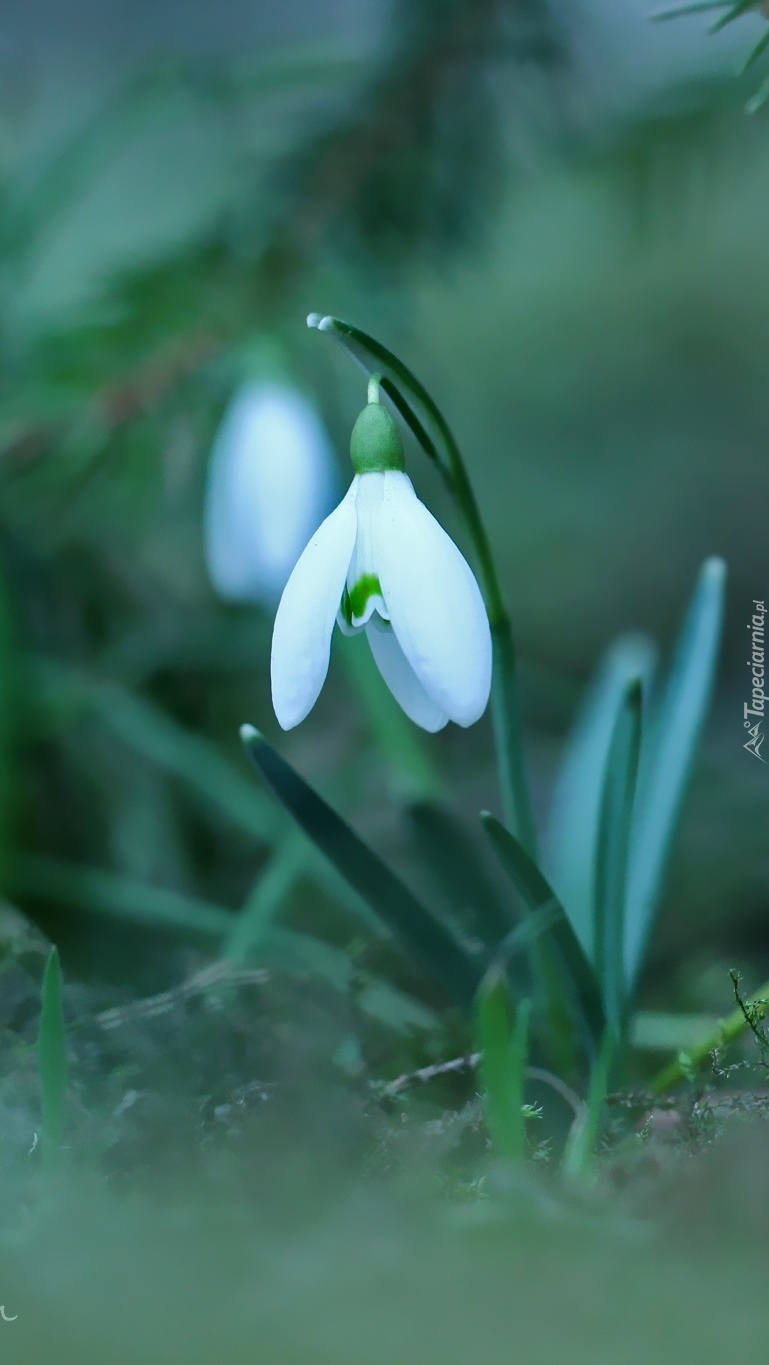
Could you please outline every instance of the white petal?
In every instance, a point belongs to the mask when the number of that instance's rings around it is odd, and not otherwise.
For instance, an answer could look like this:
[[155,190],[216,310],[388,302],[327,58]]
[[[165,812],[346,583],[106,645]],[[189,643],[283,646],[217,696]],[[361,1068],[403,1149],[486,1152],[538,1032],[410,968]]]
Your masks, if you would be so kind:
[[485,710],[490,692],[492,655],[490,630],[484,603],[472,570],[451,539],[417,497],[407,475],[394,471],[387,473],[377,541],[377,557],[380,582],[392,625],[405,655],[426,693],[450,719],[465,727],[475,722]]
[[276,601],[305,543],[330,508],[334,478],[334,462],[330,444],[316,411],[298,391],[282,383],[249,383],[242,387],[227,410],[212,450],[205,501],[205,548],[209,575],[216,591],[226,599],[248,601]]
[[317,699],[328,671],[331,636],[344,585],[356,534],[355,485],[355,480],[342,502],[321,525],[299,559],[288,581],[277,611],[273,633],[271,667],[273,706],[282,729],[291,729],[304,719]]
[[393,630],[389,628],[378,628],[372,623],[366,631],[371,650],[380,672],[393,695],[409,718],[428,732],[436,732],[447,724],[449,717],[427,694],[407,660]]
[[[347,578],[347,586],[352,600],[356,595],[356,586],[368,579],[371,586],[377,575],[377,544],[380,515],[384,498],[385,472],[368,472],[358,476],[356,496],[357,534]],[[357,629],[366,626],[374,614],[378,613],[383,619],[389,619],[383,597],[370,586],[360,611],[352,610],[352,628]]]

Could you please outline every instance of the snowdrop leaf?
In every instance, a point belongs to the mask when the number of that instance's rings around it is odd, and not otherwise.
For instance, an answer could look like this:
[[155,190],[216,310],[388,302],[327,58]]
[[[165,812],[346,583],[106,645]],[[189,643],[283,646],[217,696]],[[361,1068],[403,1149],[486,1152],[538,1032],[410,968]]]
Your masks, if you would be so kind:
[[603,778],[596,855],[593,959],[602,989],[607,1022],[617,1037],[621,1035],[625,1017],[626,991],[624,960],[625,916],[630,845],[641,740],[642,708],[642,686],[639,678],[631,678],[626,686],[615,718]]
[[469,1012],[485,963],[477,963],[435,914],[424,906],[347,824],[251,726],[243,726],[240,734],[250,758],[288,811],[326,857],[398,938],[411,955],[456,1005]]
[[680,637],[664,692],[653,707],[648,737],[644,742],[639,774],[635,825],[629,874],[626,917],[626,972],[631,984],[640,969],[656,910],[674,833],[694,753],[711,698],[722,626],[726,572],[724,561],[714,557],[704,563]]
[[487,834],[507,874],[531,911],[537,911],[546,906],[555,910],[555,920],[543,938],[555,949],[564,984],[573,997],[574,1005],[587,1039],[594,1046],[599,1044],[604,1032],[604,1013],[599,988],[594,972],[557,896],[543,874],[519,841],[491,814],[483,811],[481,818]]
[[481,938],[489,951],[497,948],[517,926],[515,921],[478,849],[463,824],[444,806],[437,801],[423,800],[412,804],[408,811],[409,822],[415,836],[417,847],[443,901],[465,933]]
[[642,679],[645,695],[655,666],[656,652],[652,642],[643,636],[628,636],[619,639],[608,651],[587,691],[584,701],[575,721],[556,780],[546,840],[548,873],[585,952],[592,956],[594,941],[593,915],[595,902],[595,875],[601,800],[611,739],[629,682],[634,676]]

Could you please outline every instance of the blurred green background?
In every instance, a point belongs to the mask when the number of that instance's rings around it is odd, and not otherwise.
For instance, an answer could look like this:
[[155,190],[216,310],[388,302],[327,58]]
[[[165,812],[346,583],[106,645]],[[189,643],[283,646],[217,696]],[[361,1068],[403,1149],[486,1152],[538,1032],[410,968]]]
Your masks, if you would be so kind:
[[[62,5],[6,7],[0,123],[0,545],[2,660],[0,671],[0,873],[4,898],[62,946],[65,970],[110,1004],[171,986],[221,951],[223,918],[259,897],[265,925],[248,961],[314,973],[389,1027],[419,1024],[421,987],[383,948],[367,948],[371,926],[298,840],[251,774],[238,744],[238,725],[251,720],[416,884],[420,879],[404,800],[432,769],[458,813],[498,807],[489,722],[431,737],[405,731],[387,691],[346,655],[358,642],[337,642],[329,682],[309,720],[284,737],[271,714],[268,673],[270,610],[220,604],[206,579],[201,533],[206,467],[218,422],[261,343],[271,341],[322,411],[338,449],[341,487],[348,478],[347,441],[365,389],[345,358],[303,323],[311,309],[347,316],[401,355],[431,391],[459,436],[500,563],[520,648],[528,759],[542,815],[565,734],[589,675],[615,634],[637,628],[670,645],[703,557],[721,553],[730,565],[729,611],[718,695],[699,758],[644,991],[647,1003],[720,1013],[730,1007],[729,964],[757,980],[769,970],[767,772],[743,749],[742,705],[747,695],[745,631],[754,600],[769,593],[766,359],[769,349],[769,111],[747,118],[743,105],[763,73],[737,81],[731,71],[762,27],[753,15],[713,42],[698,21],[650,29],[642,5],[548,5],[539,0],[412,0],[398,4],[262,4]],[[414,447],[409,468],[421,494],[457,534],[446,496]],[[417,998],[376,996],[380,972]]]

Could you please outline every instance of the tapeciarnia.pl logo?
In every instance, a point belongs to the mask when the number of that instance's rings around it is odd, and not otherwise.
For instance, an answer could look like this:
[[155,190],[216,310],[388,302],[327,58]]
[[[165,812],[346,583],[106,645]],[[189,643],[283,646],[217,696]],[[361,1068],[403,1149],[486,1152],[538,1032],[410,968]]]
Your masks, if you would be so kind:
[[748,741],[742,746],[765,764],[766,760],[761,753],[761,747],[765,738],[763,726],[767,696],[764,690],[765,676],[765,639],[764,624],[766,612],[765,602],[753,599],[754,612],[747,627],[751,634],[751,656],[747,661],[751,671],[751,701],[744,704],[744,727],[748,732]]

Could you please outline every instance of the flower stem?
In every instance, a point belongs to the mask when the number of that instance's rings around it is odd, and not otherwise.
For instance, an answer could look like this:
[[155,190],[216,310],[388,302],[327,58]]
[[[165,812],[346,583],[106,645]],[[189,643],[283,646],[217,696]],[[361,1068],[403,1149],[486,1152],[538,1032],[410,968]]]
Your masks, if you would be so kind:
[[527,779],[524,765],[522,731],[514,641],[510,622],[503,607],[502,615],[491,621],[494,663],[492,680],[491,705],[499,778],[505,823],[536,862],[538,857],[537,838],[529,796]]
[[452,491],[475,550],[489,618],[493,644],[493,670],[491,703],[498,771],[505,822],[534,859],[538,859],[537,838],[523,756],[523,735],[518,684],[516,654],[512,626],[500,584],[490,544],[459,448],[446,424],[445,431],[447,449],[451,463]]

